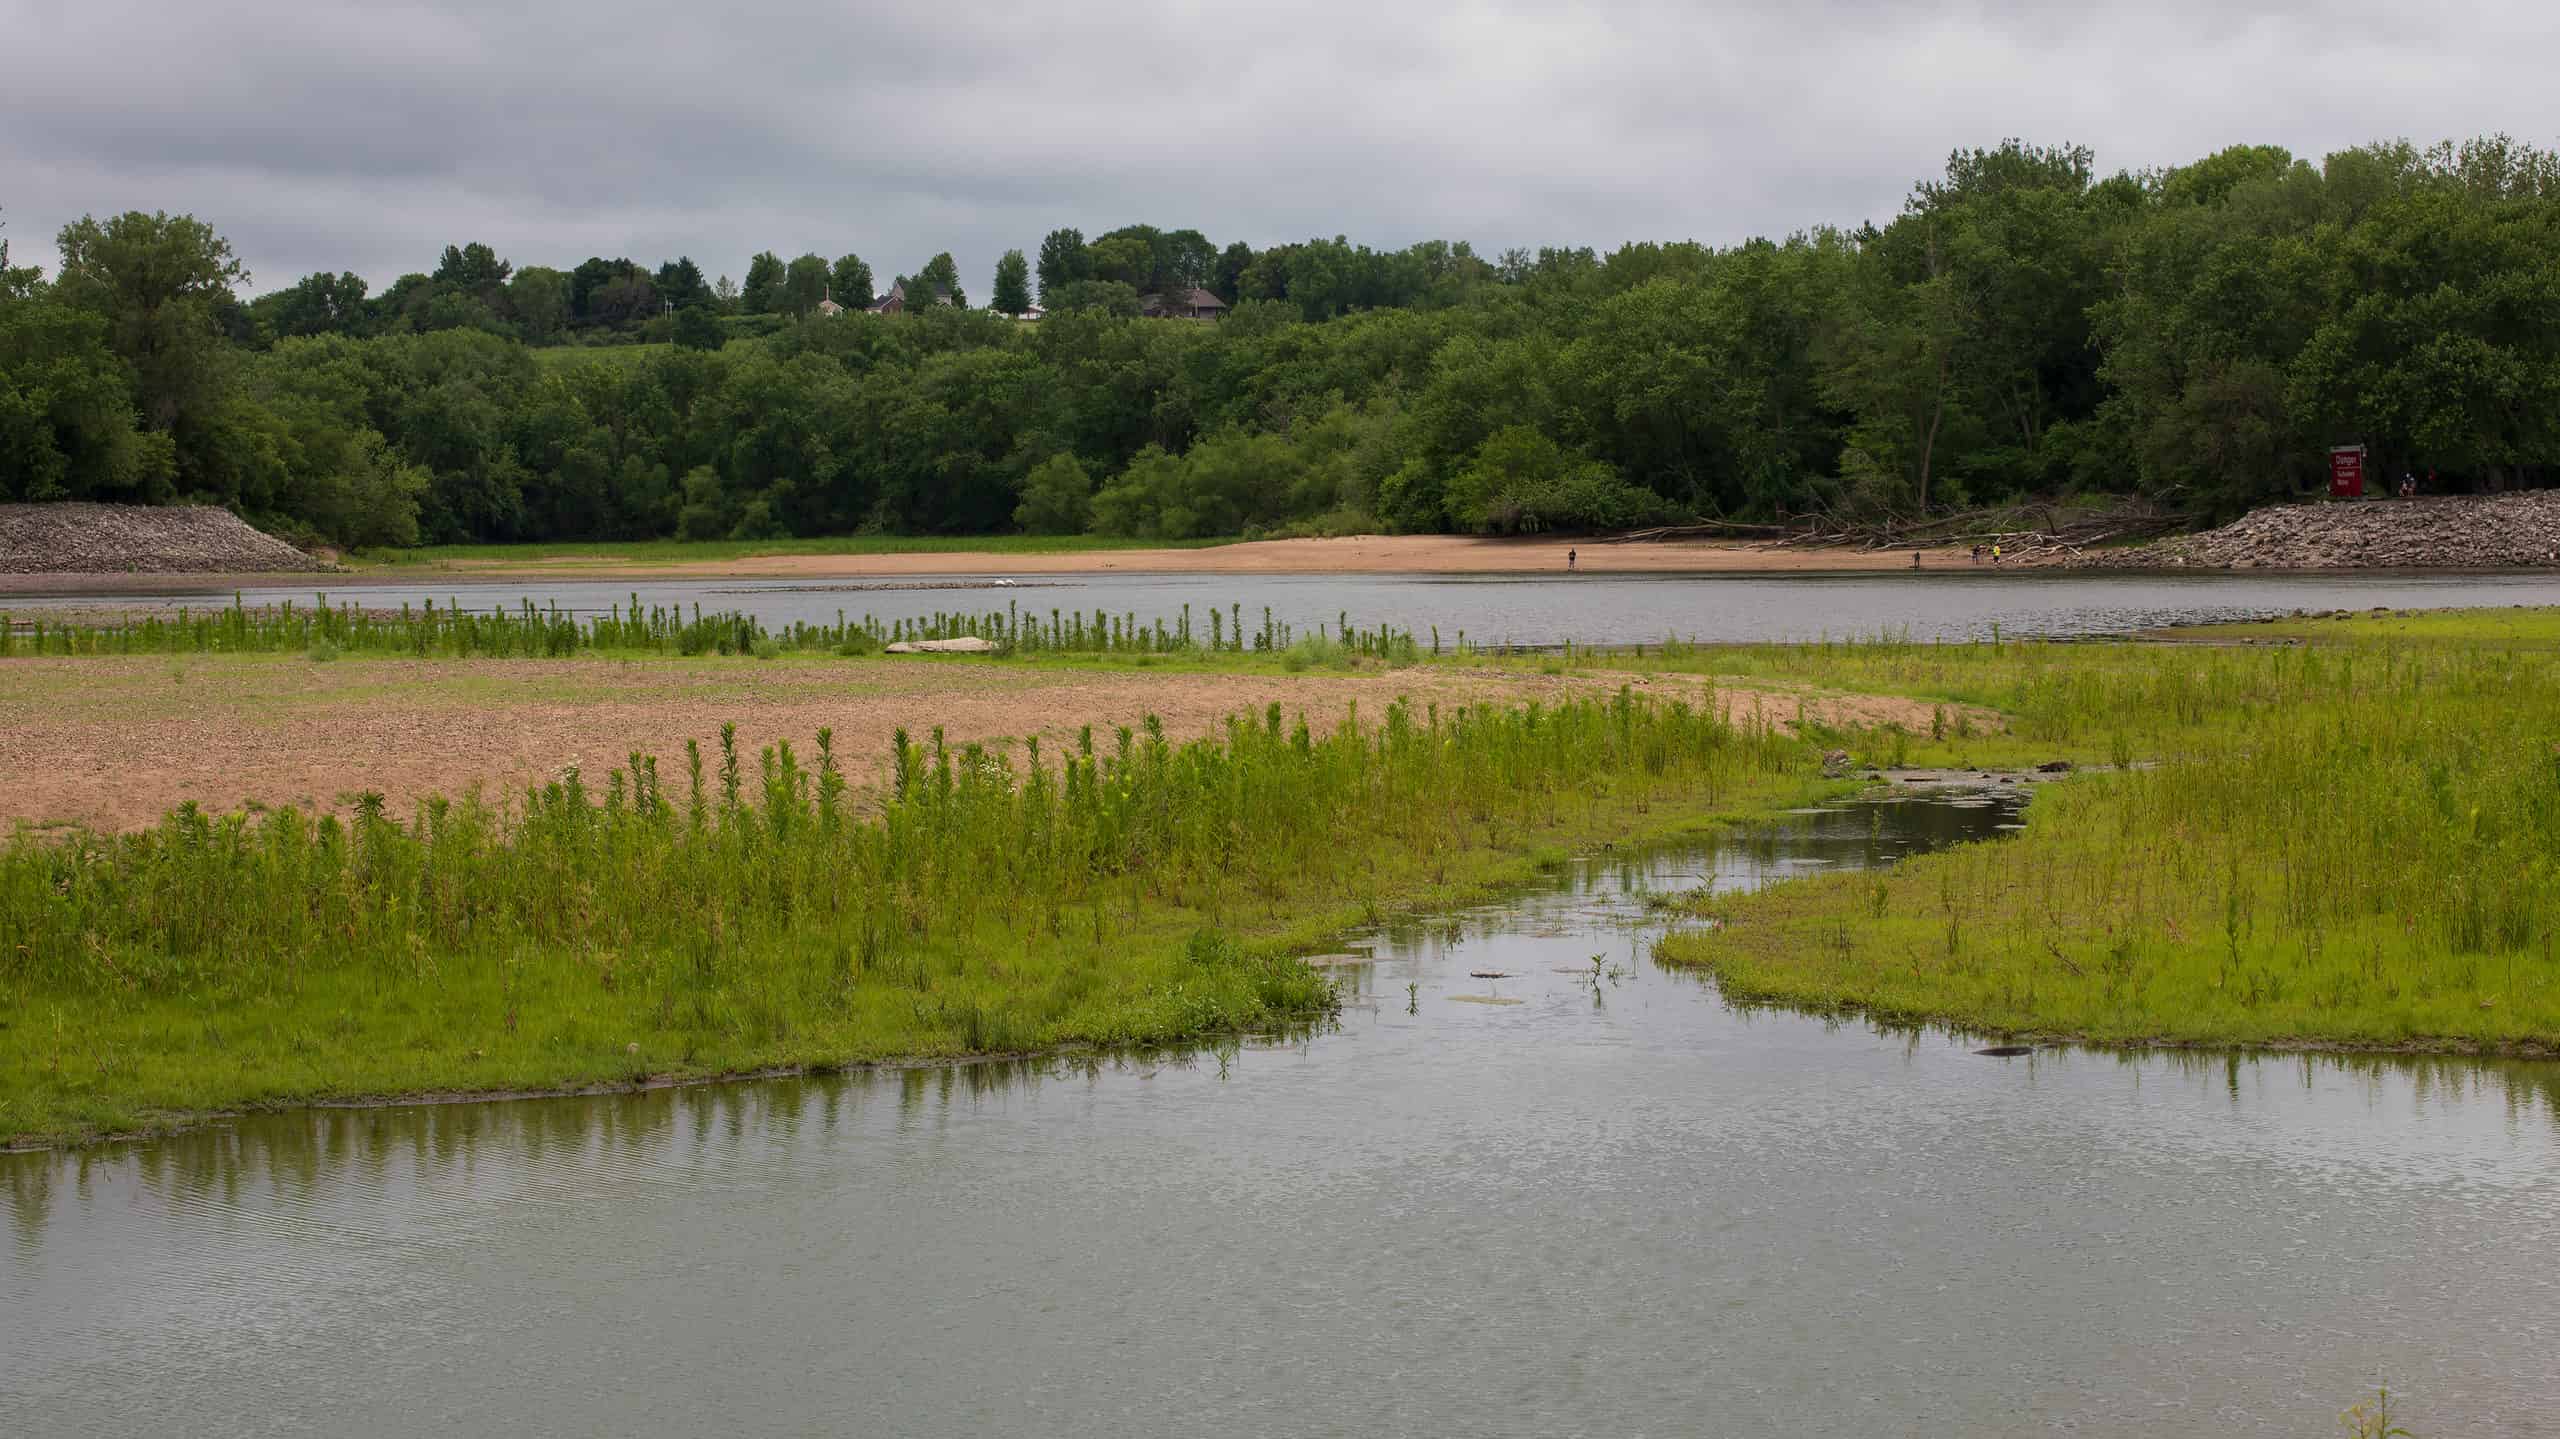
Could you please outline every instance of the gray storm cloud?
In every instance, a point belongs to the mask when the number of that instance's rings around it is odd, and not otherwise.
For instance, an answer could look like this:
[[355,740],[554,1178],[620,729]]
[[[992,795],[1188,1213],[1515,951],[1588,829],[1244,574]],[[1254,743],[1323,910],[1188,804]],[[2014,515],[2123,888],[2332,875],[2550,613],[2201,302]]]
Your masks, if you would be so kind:
[[740,274],[753,251],[861,253],[886,275],[950,249],[978,287],[1003,248],[1033,248],[1047,228],[1149,222],[1262,245],[1321,233],[1390,247],[1433,236],[1504,247],[1693,238],[1718,243],[1888,215],[1950,149],[2018,137],[2092,145],[2105,170],[2177,163],[2232,142],[2280,143],[2307,157],[2376,138],[2450,138],[2494,131],[2554,143],[2546,57],[2560,47],[2560,6],[2487,0],[2430,7],[2348,0],[2258,6],[2179,0],[2143,7],[2000,3],[1593,4],[1028,5],[949,3],[673,5],[422,0],[376,5],[0,0],[0,213],[19,262],[51,263],[51,235],[84,212],[190,210],[229,234],[263,291],[316,269],[353,269],[380,286],[454,242],[483,239],[521,264],[691,254],[712,273]]

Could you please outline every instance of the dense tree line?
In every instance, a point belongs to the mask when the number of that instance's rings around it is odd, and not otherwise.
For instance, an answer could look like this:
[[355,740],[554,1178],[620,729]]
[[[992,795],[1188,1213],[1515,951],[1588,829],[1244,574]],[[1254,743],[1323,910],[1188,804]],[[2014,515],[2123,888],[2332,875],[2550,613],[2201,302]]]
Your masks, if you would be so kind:
[[[320,274],[247,302],[230,247],[194,217],[135,213],[65,227],[57,275],[0,265],[0,499],[215,500],[289,533],[342,543],[1013,530],[1143,535],[1602,528],[1678,517],[1900,512],[2065,492],[2146,493],[2214,514],[2315,487],[2332,443],[2366,442],[2387,473],[2409,466],[2471,489],[2546,483],[2560,464],[2560,163],[2548,152],[2496,138],[2455,146],[2367,145],[2310,164],[2272,147],[2236,147],[2181,168],[2099,177],[2086,150],[2010,144],[1959,153],[1887,223],[1717,249],[1684,243],[1478,255],[1463,242],[1378,251],[1337,238],[1257,249],[1140,224],[1091,238],[1064,228],[997,263],[990,309],[972,309],[948,254],[881,285],[860,257],[755,255],[739,285],[678,260],[515,268],[483,244],[447,246],[436,267],[372,295],[358,276]],[[1200,288],[1234,306],[1219,324],[1140,319],[1140,298]],[[902,285],[904,313],[869,315],[863,306]]]

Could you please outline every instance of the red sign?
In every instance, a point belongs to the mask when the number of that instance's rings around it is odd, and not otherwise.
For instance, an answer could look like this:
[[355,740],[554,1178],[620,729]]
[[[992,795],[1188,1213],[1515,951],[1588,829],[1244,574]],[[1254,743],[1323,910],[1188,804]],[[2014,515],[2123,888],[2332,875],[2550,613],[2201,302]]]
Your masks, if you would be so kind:
[[2355,498],[2364,495],[2365,446],[2335,446],[2331,453],[2330,495],[2334,498]]

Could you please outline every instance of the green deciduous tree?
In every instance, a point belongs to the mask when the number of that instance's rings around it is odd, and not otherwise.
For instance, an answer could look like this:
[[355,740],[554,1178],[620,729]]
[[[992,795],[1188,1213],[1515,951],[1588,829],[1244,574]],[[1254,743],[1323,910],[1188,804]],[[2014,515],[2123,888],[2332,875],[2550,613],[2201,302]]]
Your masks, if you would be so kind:
[[856,254],[848,253],[838,258],[831,267],[831,284],[834,300],[849,309],[865,309],[875,302],[874,278],[870,266]]
[[1072,455],[1061,453],[1041,462],[1026,474],[1013,520],[1022,530],[1037,534],[1073,534],[1085,532],[1092,519],[1093,480],[1083,464]]
[[129,372],[107,345],[107,323],[101,316],[40,297],[0,297],[0,497],[15,501],[70,499],[148,500],[169,498],[176,463],[168,434],[139,432]]
[[795,318],[810,315],[826,297],[831,273],[827,261],[813,253],[807,253],[789,262],[773,306],[779,312]]
[[1058,304],[1054,296],[1067,286],[1094,278],[1092,262],[1080,230],[1072,228],[1061,228],[1049,232],[1040,245],[1037,260],[1037,270],[1042,304],[1052,308]]
[[673,343],[682,348],[699,351],[718,351],[726,344],[727,333],[710,305],[683,308],[676,312],[672,334]]
[[739,296],[740,310],[747,314],[771,313],[776,310],[787,267],[778,254],[766,250],[751,258]]
[[435,282],[468,292],[486,302],[494,300],[513,272],[511,264],[498,256],[491,247],[483,243],[472,242],[461,246],[446,245],[436,269],[430,277]]
[[1134,318],[1139,312],[1139,293],[1125,283],[1103,280],[1082,280],[1055,287],[1043,287],[1042,298],[1043,308],[1052,313],[1084,311],[1124,318]]
[[993,308],[1004,313],[1018,315],[1028,310],[1032,304],[1029,286],[1029,267],[1022,250],[1007,250],[997,264],[994,275],[992,299]]
[[698,264],[685,255],[661,264],[653,277],[653,287],[661,300],[679,309],[710,303],[714,298],[713,292]]
[[934,256],[913,278],[908,297],[909,308],[915,308],[941,301],[963,308],[967,305],[956,262],[947,251]]
[[1531,533],[1555,530],[1615,529],[1659,520],[1669,513],[1659,496],[1627,483],[1605,464],[1567,451],[1546,435],[1527,426],[1508,426],[1493,433],[1448,481],[1445,500],[1451,521],[1463,528],[1484,533]]
[[272,339],[325,334],[360,334],[368,327],[367,282],[349,271],[336,275],[317,271],[290,287],[258,298],[249,307]]
[[1092,278],[1126,285],[1142,293],[1148,293],[1153,267],[1153,256],[1144,236],[1116,233],[1099,238],[1086,247]]
[[1231,242],[1220,254],[1206,287],[1232,306],[1242,297],[1241,284],[1244,273],[1253,263],[1255,256],[1251,246],[1242,241]]
[[225,240],[193,216],[132,211],[102,222],[86,217],[65,227],[57,240],[63,263],[53,290],[60,300],[104,320],[108,345],[132,369],[142,413],[151,429],[172,430],[189,412],[209,405],[222,384],[221,332],[215,313],[249,277]]
[[554,342],[561,336],[570,317],[571,280],[567,273],[547,267],[528,266],[516,272],[507,287],[507,304],[528,343],[540,345]]

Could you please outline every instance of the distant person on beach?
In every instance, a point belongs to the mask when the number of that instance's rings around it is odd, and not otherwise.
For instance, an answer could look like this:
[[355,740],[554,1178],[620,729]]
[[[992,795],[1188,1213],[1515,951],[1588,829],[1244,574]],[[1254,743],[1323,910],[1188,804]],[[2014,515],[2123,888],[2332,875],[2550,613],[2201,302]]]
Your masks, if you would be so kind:
[[2400,482],[2399,495],[2403,498],[2413,498],[2417,492],[2417,484],[2413,474],[2405,470]]
[[1974,564],[1978,565],[1982,563],[1984,556],[1984,545],[1975,542],[1971,550],[1971,559]]
[[1996,565],[2001,562],[2002,552],[2002,547],[1994,542],[1990,552],[1992,563]]
[[1567,567],[1569,572],[1575,571],[1578,567],[1578,551],[1569,547],[1567,561]]

